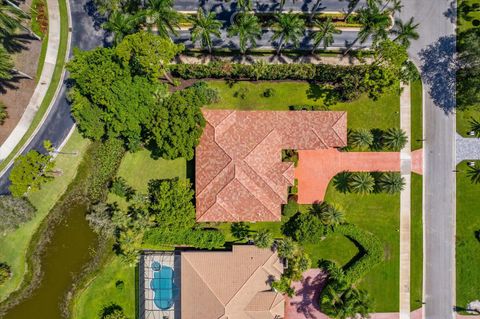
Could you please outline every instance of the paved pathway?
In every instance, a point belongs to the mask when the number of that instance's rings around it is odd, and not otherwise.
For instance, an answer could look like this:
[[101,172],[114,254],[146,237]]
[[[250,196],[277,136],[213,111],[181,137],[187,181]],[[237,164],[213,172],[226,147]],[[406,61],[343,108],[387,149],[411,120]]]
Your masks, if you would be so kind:
[[[343,171],[400,171],[401,162],[400,157],[398,152],[341,152],[334,148],[329,149],[315,150],[303,150],[299,151],[299,158],[298,165],[295,169],[295,177],[298,181],[298,202],[302,204],[309,204],[323,200],[329,183],[334,176]],[[413,156],[418,157],[422,157],[422,152],[415,152]],[[414,171],[421,174],[417,167],[412,167]],[[416,163],[422,163],[421,159],[415,159]]]
[[410,85],[406,85],[402,84],[402,92],[400,98],[400,127],[406,132],[408,139],[407,143],[400,153],[400,172],[405,181],[405,188],[401,191],[400,198],[400,278],[399,282],[400,294],[399,292],[400,319],[410,319],[410,253],[411,243],[410,239],[411,225],[411,172],[412,168],[411,137],[411,114]]
[[0,161],[4,160],[14,149],[28,130],[46,94],[51,82],[56,63],[60,41],[60,15],[58,1],[56,0],[47,0],[49,20],[48,37],[47,49],[44,64],[40,78],[33,94],[20,120],[9,136],[1,146],[0,149]]
[[480,138],[471,138],[473,137],[467,138],[463,137],[456,132],[456,163],[457,165],[464,160],[476,160],[480,159]]

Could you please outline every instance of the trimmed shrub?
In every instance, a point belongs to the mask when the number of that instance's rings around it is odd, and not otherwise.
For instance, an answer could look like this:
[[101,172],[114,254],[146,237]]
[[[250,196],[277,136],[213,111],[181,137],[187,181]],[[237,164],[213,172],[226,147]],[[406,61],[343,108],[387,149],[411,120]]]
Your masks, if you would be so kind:
[[183,245],[205,249],[211,249],[221,247],[225,244],[225,238],[223,234],[217,230],[203,229],[197,229],[173,232],[167,231],[163,231],[157,228],[152,228],[154,229],[147,230],[144,236],[144,243],[155,245],[160,245],[164,244],[169,245]]
[[275,94],[275,90],[272,88],[268,88],[266,89],[265,89],[263,93],[263,97],[268,98],[273,97]]
[[298,204],[295,200],[291,199],[289,199],[287,204],[283,205],[282,208],[282,215],[287,216],[292,216],[297,213],[299,209],[299,205]]
[[319,218],[312,214],[304,213],[298,213],[291,218],[282,226],[282,230],[284,234],[291,237],[295,240],[300,242],[309,243],[315,243],[319,242],[326,233],[326,227],[322,223]]
[[218,102],[219,100],[219,94],[217,89],[210,88],[207,83],[203,81],[200,81],[195,83],[191,86],[187,88],[193,90],[194,90],[195,94],[200,100],[202,105],[206,105]]
[[94,165],[87,182],[88,187],[87,191],[87,195],[91,202],[96,203],[102,200],[106,195],[108,190],[108,186],[113,178],[115,176],[124,154],[125,150],[122,139],[111,138],[102,143],[95,151],[93,157],[93,162],[97,165]]
[[36,210],[26,198],[22,197],[19,198],[11,196],[6,195],[4,196],[0,196],[0,207],[1,217],[0,228],[0,232],[4,233],[18,228],[22,224],[29,221],[34,217]]

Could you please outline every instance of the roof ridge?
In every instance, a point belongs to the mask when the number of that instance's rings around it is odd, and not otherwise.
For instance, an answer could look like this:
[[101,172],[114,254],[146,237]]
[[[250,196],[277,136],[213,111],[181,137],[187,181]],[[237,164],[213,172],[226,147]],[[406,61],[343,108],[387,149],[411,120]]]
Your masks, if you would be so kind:
[[[322,144],[327,148],[329,148],[329,145],[322,139],[318,133],[314,128],[310,128],[310,129]],[[337,135],[338,137],[338,134]]]
[[336,129],[336,127],[338,123],[347,113],[346,111],[343,111],[341,114],[332,125],[331,127],[337,137],[346,145],[348,144],[348,141],[343,140],[338,133]]

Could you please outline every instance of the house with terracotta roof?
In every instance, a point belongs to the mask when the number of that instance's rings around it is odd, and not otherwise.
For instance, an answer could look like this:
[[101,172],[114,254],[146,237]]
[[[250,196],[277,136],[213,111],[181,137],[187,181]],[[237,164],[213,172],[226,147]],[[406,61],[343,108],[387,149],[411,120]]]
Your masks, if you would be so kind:
[[234,245],[231,251],[195,251],[155,252],[143,255],[140,265],[140,284],[141,318],[151,319],[284,319],[285,300],[283,295],[273,290],[270,285],[273,280],[278,280],[283,272],[283,265],[276,252],[270,249],[262,249],[252,245]]
[[281,221],[281,206],[287,202],[288,189],[294,182],[294,162],[282,162],[281,151],[287,149],[306,150],[324,149],[347,146],[347,112],[315,111],[304,112],[298,111],[245,111],[223,110],[202,110],[207,123],[199,144],[196,149],[195,168],[196,212],[196,220],[200,222]]

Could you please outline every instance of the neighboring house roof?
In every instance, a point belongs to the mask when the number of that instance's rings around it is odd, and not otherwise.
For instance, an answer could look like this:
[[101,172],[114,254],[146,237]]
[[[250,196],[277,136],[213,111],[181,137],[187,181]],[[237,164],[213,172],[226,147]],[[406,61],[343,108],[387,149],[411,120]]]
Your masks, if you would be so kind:
[[276,252],[269,249],[261,249],[252,245],[234,245],[231,251],[187,251],[181,253],[181,307],[182,319],[263,319],[284,318],[284,297],[280,294],[271,290],[270,282],[275,279],[279,279],[283,271],[283,267]]
[[202,110],[207,123],[196,152],[196,216],[198,222],[217,221],[279,221],[281,217],[281,205],[287,202],[288,186],[293,185],[294,173],[294,164],[282,161],[280,152],[284,149],[311,150],[347,146],[347,125],[346,112],[303,111],[243,111],[221,110]]

